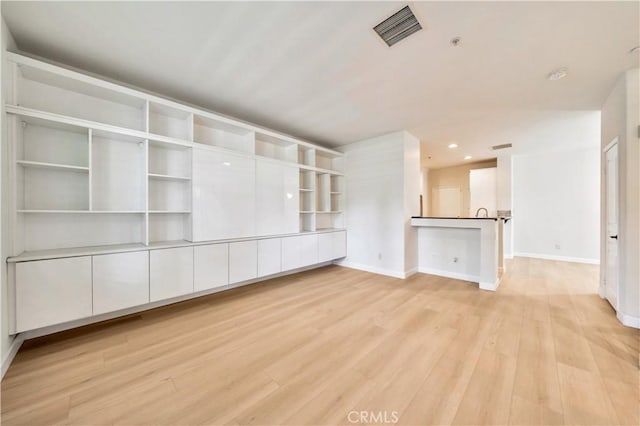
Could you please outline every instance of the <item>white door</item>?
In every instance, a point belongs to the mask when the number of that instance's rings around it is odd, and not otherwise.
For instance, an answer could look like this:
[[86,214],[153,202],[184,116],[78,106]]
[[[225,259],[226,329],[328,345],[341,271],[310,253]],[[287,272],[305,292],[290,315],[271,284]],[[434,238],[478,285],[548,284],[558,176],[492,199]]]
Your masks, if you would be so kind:
[[[497,216],[497,168],[492,168],[476,169],[469,171],[470,199],[470,207],[469,216],[475,216],[479,208],[487,208],[487,216]],[[479,214],[484,217],[484,210]]]
[[443,217],[457,217],[461,216],[462,202],[462,195],[461,188],[457,187],[451,188],[433,188],[432,193],[432,200],[433,204],[432,209],[432,215]]
[[606,151],[605,177],[606,181],[606,250],[605,293],[606,298],[617,311],[618,285],[618,196],[618,145],[616,139]]

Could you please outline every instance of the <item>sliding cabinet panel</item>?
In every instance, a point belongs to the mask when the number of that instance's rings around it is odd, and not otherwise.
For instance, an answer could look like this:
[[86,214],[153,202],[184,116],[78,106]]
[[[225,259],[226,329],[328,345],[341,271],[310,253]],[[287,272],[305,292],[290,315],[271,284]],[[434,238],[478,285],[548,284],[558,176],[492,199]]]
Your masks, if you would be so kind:
[[149,299],[149,252],[145,251],[93,256],[93,314],[96,315],[148,303]]
[[254,159],[239,155],[194,148],[193,153],[193,241],[208,241],[229,238],[247,237],[255,235],[255,163]]
[[92,316],[92,297],[91,256],[48,260],[16,263],[16,331],[20,332],[88,317]]
[[282,268],[281,267],[282,260],[281,253],[281,238],[273,238],[271,239],[266,239],[258,240],[258,276],[260,277],[275,274],[281,272]]
[[254,241],[246,241],[230,243],[229,246],[229,283],[235,283],[257,278],[257,241],[253,240]]
[[194,254],[193,247],[171,248],[170,249],[152,250],[150,253],[150,301],[152,302],[192,293],[194,284],[193,276]]
[[268,235],[294,233],[299,231],[299,173],[297,168],[271,162],[267,160],[256,160],[256,207],[259,211],[256,217],[256,235]]
[[311,265],[318,263],[318,237],[317,233],[312,235],[305,235],[282,238],[282,270],[285,271]]
[[194,291],[199,291],[206,290],[227,285],[229,282],[229,244],[211,244],[213,245],[194,246]]

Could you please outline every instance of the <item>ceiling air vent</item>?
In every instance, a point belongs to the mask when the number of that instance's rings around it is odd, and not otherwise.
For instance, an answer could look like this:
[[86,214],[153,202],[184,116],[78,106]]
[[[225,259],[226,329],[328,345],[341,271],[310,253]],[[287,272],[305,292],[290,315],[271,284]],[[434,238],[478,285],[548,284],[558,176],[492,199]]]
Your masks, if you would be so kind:
[[492,146],[492,150],[500,150],[510,148],[512,147],[512,144],[510,143],[506,144],[504,144],[500,145]]
[[383,40],[388,46],[391,46],[402,40],[412,34],[422,29],[420,24],[408,5],[403,8],[385,20],[376,25],[373,29]]

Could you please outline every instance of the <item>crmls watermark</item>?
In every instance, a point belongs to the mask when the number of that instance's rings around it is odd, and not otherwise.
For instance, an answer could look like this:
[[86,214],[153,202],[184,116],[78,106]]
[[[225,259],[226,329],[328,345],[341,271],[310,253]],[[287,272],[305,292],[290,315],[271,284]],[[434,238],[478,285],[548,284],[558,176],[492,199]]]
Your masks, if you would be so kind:
[[349,411],[347,418],[350,423],[357,423],[368,424],[372,423],[377,424],[392,424],[397,423],[399,419],[399,415],[397,411],[388,411]]

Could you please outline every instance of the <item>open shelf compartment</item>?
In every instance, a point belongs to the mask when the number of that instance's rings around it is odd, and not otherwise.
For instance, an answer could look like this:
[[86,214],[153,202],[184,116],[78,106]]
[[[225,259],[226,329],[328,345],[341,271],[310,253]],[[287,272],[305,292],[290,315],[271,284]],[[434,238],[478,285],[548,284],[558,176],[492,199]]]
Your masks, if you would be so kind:
[[222,120],[217,120],[209,117],[198,115],[194,115],[194,132],[193,137],[195,142],[203,144],[227,149],[247,153],[254,154],[255,137],[255,133],[251,130],[244,127],[228,123]]

